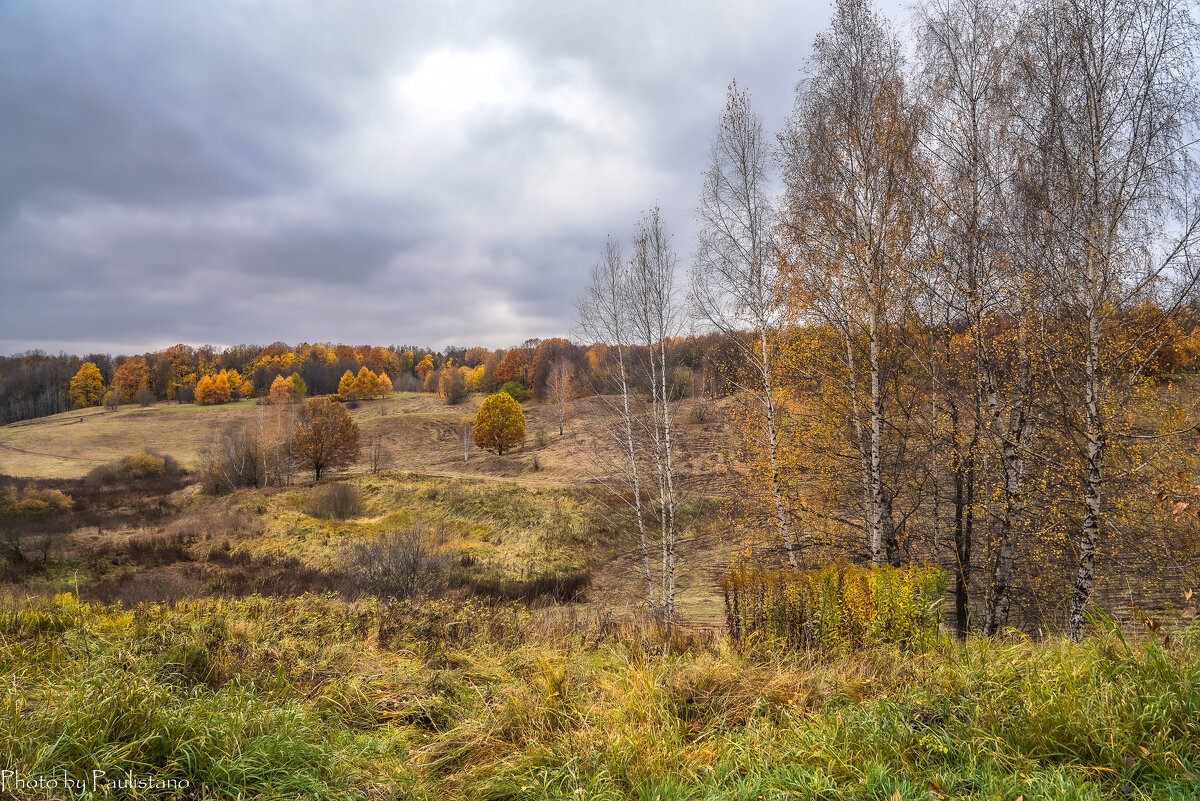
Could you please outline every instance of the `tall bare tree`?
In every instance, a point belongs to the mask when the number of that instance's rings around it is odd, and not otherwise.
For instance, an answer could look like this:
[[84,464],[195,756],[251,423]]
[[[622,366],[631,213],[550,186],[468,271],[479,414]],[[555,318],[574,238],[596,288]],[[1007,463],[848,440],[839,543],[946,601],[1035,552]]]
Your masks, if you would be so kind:
[[651,445],[658,495],[656,509],[662,560],[660,575],[663,620],[669,624],[674,619],[677,558],[678,494],[676,485],[677,459],[677,433],[674,429],[669,382],[672,365],[668,349],[671,339],[679,335],[682,313],[675,286],[678,259],[657,207],[648,211],[637,225],[626,295],[635,340],[646,355],[645,368],[648,373],[650,392],[649,417],[645,424]]
[[1043,338],[1058,360],[1051,373],[1066,408],[1075,410],[1066,423],[1076,432],[1082,465],[1082,511],[1075,574],[1067,611],[1066,632],[1079,639],[1095,580],[1095,557],[1106,531],[1105,491],[1111,479],[1114,413],[1121,397],[1139,378],[1148,355],[1157,352],[1168,333],[1158,324],[1130,328],[1130,311],[1152,301],[1170,317],[1193,292],[1196,274],[1191,256],[1199,218],[1184,198],[1193,174],[1190,156],[1196,102],[1195,79],[1196,28],[1186,4],[1175,0],[1041,0],[1031,8],[1037,21],[1027,57],[1029,135],[1043,156],[1048,178],[1042,183],[1041,207],[1058,239],[1060,254],[1050,265],[1050,279],[1063,295]]
[[632,395],[631,358],[632,326],[627,300],[630,277],[629,268],[618,243],[611,239],[606,244],[604,257],[593,266],[589,285],[578,303],[578,326],[584,337],[607,346],[612,356],[618,393],[615,399],[601,392],[597,400],[606,408],[608,421],[604,428],[605,437],[615,446],[618,455],[595,471],[597,479],[615,496],[624,500],[636,526],[648,608],[653,616],[660,616],[657,588],[650,562],[650,539],[647,522],[648,513],[644,501],[644,479],[635,430],[637,423]]
[[[580,328],[584,336],[607,346],[615,368],[618,396],[602,396],[598,399],[610,412],[605,434],[621,454],[596,476],[604,486],[626,501],[637,527],[648,605],[655,618],[668,624],[674,620],[679,514],[677,435],[670,395],[672,339],[677,335],[682,314],[675,289],[677,258],[657,208],[650,210],[639,222],[635,231],[633,257],[625,262],[617,245],[610,240],[603,260],[593,269],[591,284],[579,305]],[[650,553],[652,536],[661,552],[659,565],[652,569]]]
[[927,184],[918,147],[921,113],[904,78],[900,50],[894,36],[864,0],[839,0],[831,27],[814,42],[811,77],[800,88],[793,116],[780,139],[784,158],[785,203],[781,231],[786,247],[786,279],[789,283],[790,304],[799,321],[835,332],[837,345],[810,360],[825,393],[839,391],[846,397],[852,446],[857,454],[866,541],[874,563],[899,563],[901,556],[896,502],[908,444],[899,418],[908,415],[896,387],[914,288],[917,222]]
[[784,313],[778,267],[778,250],[775,238],[777,215],[769,196],[772,153],[765,136],[760,116],[752,110],[749,94],[730,83],[725,110],[713,138],[711,154],[698,206],[699,240],[691,276],[691,305],[694,316],[724,335],[737,351],[737,371],[730,370],[733,382],[755,402],[762,412],[762,431],[769,463],[769,488],[783,553],[790,564],[797,566],[797,542],[782,485],[781,474],[779,414],[772,349]]
[[[948,419],[940,450],[948,454],[952,479],[956,620],[960,636],[968,631],[972,564],[980,502],[986,496],[980,464],[986,440],[998,440],[1005,490],[1000,539],[1008,543],[1018,532],[1024,465],[1021,444],[1028,439],[1029,365],[1026,335],[1017,337],[1018,380],[1013,394],[1008,367],[1014,360],[997,353],[993,340],[999,327],[1014,323],[1024,332],[1029,310],[1021,303],[1028,295],[1030,271],[1014,269],[1013,183],[1016,167],[1013,114],[1016,31],[1011,7],[994,0],[933,0],[919,10],[920,51],[927,107],[926,127],[934,178],[932,213],[926,216],[931,232],[930,286],[938,316],[928,322],[939,351],[930,357],[935,422],[941,415]],[[994,629],[993,610],[1001,601],[1011,569],[1011,546],[1008,561],[999,560],[986,625]]]

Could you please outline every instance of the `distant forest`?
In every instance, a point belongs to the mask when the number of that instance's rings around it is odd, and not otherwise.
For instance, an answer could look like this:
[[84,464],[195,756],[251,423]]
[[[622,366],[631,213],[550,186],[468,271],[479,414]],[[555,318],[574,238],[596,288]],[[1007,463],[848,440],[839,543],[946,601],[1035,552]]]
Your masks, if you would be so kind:
[[[311,395],[337,394],[342,375],[365,368],[389,376],[396,391],[439,391],[439,380],[449,368],[461,373],[465,391],[493,392],[512,381],[538,400],[546,398],[549,377],[557,365],[567,365],[580,391],[603,391],[610,378],[606,345],[581,346],[562,338],[531,339],[508,349],[449,346],[439,351],[415,345],[361,346],[304,343],[293,347],[279,342],[267,346],[239,345],[223,348],[179,344],[160,351],[135,355],[87,354],[83,355],[51,354],[36,350],[0,358],[0,423],[10,423],[63,412],[86,405],[98,405],[98,400],[82,403],[72,397],[71,382],[86,362],[96,365],[105,388],[116,390],[122,403],[133,403],[141,391],[143,400],[194,403],[196,385],[205,377],[234,371],[250,385],[246,394],[264,398],[277,376],[299,375]],[[727,394],[730,389],[719,380],[719,368],[732,351],[720,335],[677,337],[670,342],[673,359],[672,392],[678,397]]]

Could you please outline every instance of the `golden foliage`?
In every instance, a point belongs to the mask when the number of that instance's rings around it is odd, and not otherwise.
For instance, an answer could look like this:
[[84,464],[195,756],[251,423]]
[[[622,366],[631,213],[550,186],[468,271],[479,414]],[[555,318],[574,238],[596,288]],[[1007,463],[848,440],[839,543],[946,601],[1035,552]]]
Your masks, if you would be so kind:
[[476,416],[472,433],[474,442],[479,447],[503,455],[504,451],[524,441],[525,433],[525,422],[524,415],[518,402],[506,392],[499,392],[484,399]]
[[721,581],[729,629],[734,638],[747,643],[751,638],[776,640],[793,647],[811,648],[847,646],[856,648],[883,641],[904,643],[936,634],[941,620],[941,596],[945,586],[945,575],[936,568],[913,566],[901,569],[888,567],[858,567],[843,563],[805,571],[766,568],[742,563],[736,564]]
[[74,408],[83,408],[100,405],[104,392],[103,378],[96,364],[92,362],[85,362],[70,382],[70,394]]
[[351,400],[356,399],[359,395],[359,387],[354,373],[349,370],[346,370],[340,380],[337,395],[344,400]]
[[297,400],[295,388],[292,380],[286,379],[282,376],[276,376],[272,384],[268,394],[268,403],[276,405],[293,403]]
[[359,397],[366,399],[372,398],[381,395],[378,376],[371,370],[367,367],[363,365],[360,369],[355,379],[355,384]]

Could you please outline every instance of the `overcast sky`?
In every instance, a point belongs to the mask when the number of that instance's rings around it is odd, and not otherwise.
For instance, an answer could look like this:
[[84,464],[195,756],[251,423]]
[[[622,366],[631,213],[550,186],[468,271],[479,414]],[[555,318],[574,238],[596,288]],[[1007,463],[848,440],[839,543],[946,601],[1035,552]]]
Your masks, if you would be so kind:
[[132,353],[174,344],[302,342],[480,344],[497,347],[570,332],[576,299],[609,233],[626,241],[641,211],[658,204],[684,264],[694,248],[693,212],[708,149],[730,79],[749,89],[771,132],[783,124],[814,35],[830,18],[827,2],[443,2],[400,2],[0,0],[0,353],[33,349]]

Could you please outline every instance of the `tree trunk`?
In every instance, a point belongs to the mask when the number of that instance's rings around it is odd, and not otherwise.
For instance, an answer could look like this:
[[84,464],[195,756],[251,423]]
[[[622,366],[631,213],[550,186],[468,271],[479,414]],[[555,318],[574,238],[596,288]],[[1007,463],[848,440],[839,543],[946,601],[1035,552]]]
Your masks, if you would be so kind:
[[777,426],[766,329],[762,328],[760,332],[762,378],[764,386],[764,401],[771,473],[771,487],[775,504],[775,510],[785,557],[792,567],[799,567],[789,516],[784,503],[780,477]]
[[869,455],[870,465],[869,493],[870,497],[870,538],[873,563],[900,566],[900,552],[891,501],[885,491],[882,464],[884,410],[880,348],[878,337],[878,314],[873,311],[870,317],[869,344],[871,402]]
[[1106,440],[1100,406],[1099,323],[1097,314],[1093,311],[1089,320],[1089,345],[1085,363],[1085,404],[1087,449],[1084,504],[1085,508],[1079,545],[1078,565],[1068,612],[1066,634],[1075,641],[1081,640],[1084,624],[1084,614],[1093,588],[1095,577],[1095,557],[1099,540]]
[[994,636],[1008,623],[1015,551],[1023,523],[1025,498],[1026,459],[1021,451],[1031,434],[1031,411],[1028,406],[1030,389],[1031,371],[1025,322],[1018,324],[1019,374],[1015,400],[1006,426],[1001,423],[1001,409],[994,381],[989,373],[986,378],[985,394],[1001,444],[1001,466],[1004,484],[1004,506],[1001,514],[1000,541],[987,597],[984,628],[985,635]]

